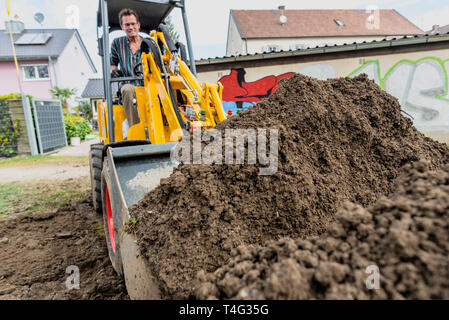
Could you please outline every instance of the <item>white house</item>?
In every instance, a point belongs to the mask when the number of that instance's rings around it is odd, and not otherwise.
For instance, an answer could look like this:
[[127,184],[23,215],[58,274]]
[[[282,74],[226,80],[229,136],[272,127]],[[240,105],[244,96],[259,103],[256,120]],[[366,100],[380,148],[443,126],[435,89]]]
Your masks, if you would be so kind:
[[424,32],[395,10],[285,10],[285,6],[280,6],[278,10],[230,10],[227,44],[227,56],[243,54],[242,55],[266,52],[271,52],[303,49],[319,46],[328,46],[348,44],[356,42],[390,39],[400,36],[423,34]]
[[[52,97],[50,90],[55,86],[62,88],[77,88],[77,96],[81,94],[89,79],[93,77],[97,72],[94,64],[82,40],[78,30],[62,28],[58,29],[25,29],[23,22],[15,20],[11,22],[14,43],[19,66],[21,86],[25,94],[29,94],[37,98],[47,99]],[[19,87],[11,42],[9,32],[9,23],[5,22],[5,30],[0,30],[0,95],[19,92]]]

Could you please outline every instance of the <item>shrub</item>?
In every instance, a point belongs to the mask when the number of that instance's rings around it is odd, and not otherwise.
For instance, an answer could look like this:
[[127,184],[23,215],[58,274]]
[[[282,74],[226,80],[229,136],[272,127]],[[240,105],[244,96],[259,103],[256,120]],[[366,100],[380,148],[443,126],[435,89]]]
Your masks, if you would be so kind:
[[70,144],[70,141],[71,137],[80,137],[81,140],[84,140],[89,133],[91,133],[91,129],[87,120],[81,117],[77,116],[68,116],[64,117],[65,123],[66,132],[68,144]]
[[87,101],[81,101],[78,106],[78,110],[81,116],[86,119],[90,121],[92,120],[91,104]]
[[[4,95],[0,96],[0,100],[4,100],[17,99],[21,99],[22,95],[19,93],[10,93],[12,94]],[[29,98],[30,102],[33,98],[33,96],[25,94],[25,96]]]
[[8,107],[7,102],[8,99],[13,99],[20,98],[20,95],[14,94],[8,94],[10,95],[0,96],[0,156],[9,157],[14,156],[18,154],[17,141],[21,134],[20,125],[18,120],[13,121],[10,116]]

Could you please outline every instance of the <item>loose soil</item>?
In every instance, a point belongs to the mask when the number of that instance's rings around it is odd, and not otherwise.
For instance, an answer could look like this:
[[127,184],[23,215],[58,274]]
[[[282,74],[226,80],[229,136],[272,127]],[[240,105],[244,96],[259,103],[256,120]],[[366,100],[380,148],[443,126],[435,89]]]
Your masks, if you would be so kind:
[[[336,220],[324,235],[308,240],[291,239],[287,238],[277,241],[272,241],[263,246],[242,246],[233,251],[232,257],[225,265],[209,275],[203,272],[199,274],[196,296],[199,299],[241,299],[449,299],[449,165],[440,170],[429,171],[428,163],[419,162],[409,169],[398,181],[397,191],[387,198],[383,197],[367,209],[347,201],[337,213]],[[378,267],[379,276],[378,289],[372,275]],[[372,286],[370,291],[367,287],[367,283]]]
[[[161,185],[130,209],[130,214],[137,219],[135,228],[142,254],[149,260],[153,273],[160,282],[160,288],[164,298],[185,299],[195,297],[195,279],[199,271],[214,272],[230,258],[232,249],[245,245],[262,245],[267,241],[288,237],[299,239],[317,236],[325,232],[335,219],[338,208],[347,201],[366,207],[373,204],[379,197],[390,194],[394,189],[394,181],[403,171],[406,164],[423,159],[429,161],[429,169],[436,169],[449,161],[449,149],[444,145],[427,138],[414,128],[411,120],[402,114],[397,99],[382,90],[364,75],[353,78],[344,78],[321,81],[298,74],[282,81],[276,92],[250,109],[219,124],[216,129],[223,131],[228,128],[275,128],[279,130],[279,165],[277,173],[271,176],[259,176],[259,165],[197,165],[181,164],[170,177],[161,181]],[[222,293],[213,294],[206,290],[204,294],[196,292],[197,297],[222,297]]]
[[[108,255],[101,216],[96,214],[91,204],[92,200],[90,192],[86,192],[82,202],[72,201],[70,205],[57,209],[49,209],[28,213],[18,214],[0,222],[0,300],[19,299],[128,299],[124,280],[117,275],[111,265]],[[71,274],[65,272],[68,266],[78,266],[80,273],[80,289],[67,290],[66,281]]]

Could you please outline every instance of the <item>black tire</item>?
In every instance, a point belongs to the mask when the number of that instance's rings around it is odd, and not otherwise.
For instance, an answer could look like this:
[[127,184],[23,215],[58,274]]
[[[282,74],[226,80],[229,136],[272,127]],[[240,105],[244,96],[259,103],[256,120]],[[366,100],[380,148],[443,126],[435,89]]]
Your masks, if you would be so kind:
[[103,161],[102,156],[104,144],[100,143],[91,145],[91,149],[89,155],[90,176],[91,180],[91,185],[93,204],[95,211],[100,214],[102,213],[101,183],[101,175],[103,167]]
[[[109,167],[106,160],[104,161],[103,170],[101,176],[101,189],[102,207],[104,227],[108,251],[109,256],[114,270],[121,276],[123,276],[123,268],[120,251],[120,235],[121,225],[116,199],[114,198],[115,194],[113,190],[113,184],[110,177]],[[107,220],[111,219],[111,221]]]

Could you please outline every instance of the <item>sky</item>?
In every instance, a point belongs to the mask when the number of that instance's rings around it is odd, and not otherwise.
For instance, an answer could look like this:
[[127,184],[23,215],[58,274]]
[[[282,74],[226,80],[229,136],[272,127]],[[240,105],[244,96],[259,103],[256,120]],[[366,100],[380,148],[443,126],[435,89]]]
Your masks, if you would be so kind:
[[[190,26],[190,31],[196,59],[220,56],[226,55],[226,40],[230,9],[277,9],[279,5],[285,5],[287,9],[364,9],[375,6],[381,9],[395,9],[404,16],[424,31],[430,30],[435,23],[441,26],[449,25],[449,0],[443,0],[319,0],[309,1],[287,0],[207,0],[186,0],[187,13]],[[24,22],[26,28],[38,28],[42,27],[34,20],[34,14],[39,12],[45,14],[45,19],[42,23],[44,28],[54,28],[77,27],[93,61],[100,73],[101,67],[101,61],[97,53],[96,29],[96,14],[98,7],[98,0],[11,0],[11,18],[18,14],[19,20]],[[172,15],[175,26],[181,36],[181,41],[185,43],[184,31],[180,9],[174,9]],[[0,29],[4,29],[4,23],[7,19],[6,0],[0,0]]]

